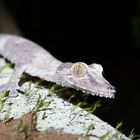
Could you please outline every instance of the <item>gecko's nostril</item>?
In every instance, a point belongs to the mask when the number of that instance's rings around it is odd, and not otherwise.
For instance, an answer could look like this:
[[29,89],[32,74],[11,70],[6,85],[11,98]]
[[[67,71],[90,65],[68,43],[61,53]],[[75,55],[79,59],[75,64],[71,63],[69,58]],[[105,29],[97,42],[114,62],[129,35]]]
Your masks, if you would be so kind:
[[111,90],[115,90],[115,87],[113,86],[108,86],[108,89]]
[[105,85],[106,83],[106,88],[109,90],[116,91],[116,88],[109,83],[108,82],[104,82]]

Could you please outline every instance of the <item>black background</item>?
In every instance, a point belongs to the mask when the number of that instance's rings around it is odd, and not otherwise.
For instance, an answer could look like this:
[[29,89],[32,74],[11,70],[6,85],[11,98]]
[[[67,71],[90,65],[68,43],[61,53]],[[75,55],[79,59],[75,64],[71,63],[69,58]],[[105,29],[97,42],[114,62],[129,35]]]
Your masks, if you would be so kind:
[[101,118],[106,121],[115,126],[117,122],[123,121],[123,132],[128,135],[133,127],[136,133],[140,134],[140,64],[139,60],[140,56],[140,12],[139,10],[140,6],[139,1],[132,0],[102,1],[97,0],[77,1],[53,1],[17,0],[12,0],[10,1],[6,0],[6,5],[10,12],[12,13],[16,20],[25,37],[26,37],[32,40],[46,48],[49,51],[57,58],[64,62],[69,61],[75,62],[78,61],[83,61],[89,64],[94,62],[102,64],[104,68],[104,75],[108,81],[114,85],[117,89],[116,99],[106,99],[105,101],[109,107],[107,111],[99,113]]

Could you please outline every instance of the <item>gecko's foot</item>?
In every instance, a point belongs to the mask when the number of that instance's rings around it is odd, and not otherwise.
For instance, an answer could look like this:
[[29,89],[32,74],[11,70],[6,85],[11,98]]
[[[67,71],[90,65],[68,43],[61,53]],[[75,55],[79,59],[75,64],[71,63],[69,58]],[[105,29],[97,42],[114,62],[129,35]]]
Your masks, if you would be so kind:
[[16,82],[8,82],[8,83],[1,85],[0,86],[0,91],[1,91],[5,90],[9,92],[9,96],[12,97],[16,97],[18,94],[17,89],[19,89],[18,83]]

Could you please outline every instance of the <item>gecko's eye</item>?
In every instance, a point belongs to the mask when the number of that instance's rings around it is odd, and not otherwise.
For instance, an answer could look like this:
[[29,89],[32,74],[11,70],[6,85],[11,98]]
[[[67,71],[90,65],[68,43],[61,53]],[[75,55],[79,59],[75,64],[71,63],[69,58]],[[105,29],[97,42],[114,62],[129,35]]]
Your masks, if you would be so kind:
[[72,65],[71,70],[71,75],[72,75],[77,78],[79,78],[83,77],[86,73],[86,67],[81,63],[76,63]]

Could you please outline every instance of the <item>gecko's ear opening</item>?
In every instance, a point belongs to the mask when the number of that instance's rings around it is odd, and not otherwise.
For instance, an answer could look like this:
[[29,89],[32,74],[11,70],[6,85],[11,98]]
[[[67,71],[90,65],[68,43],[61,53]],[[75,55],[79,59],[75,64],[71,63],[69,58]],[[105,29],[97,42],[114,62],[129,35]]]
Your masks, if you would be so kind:
[[85,64],[83,64],[79,62],[80,63],[77,63],[73,64],[70,70],[71,75],[77,78],[81,78],[84,77],[85,73],[86,75],[87,70],[85,66],[83,65]]
[[102,75],[103,71],[103,67],[99,64],[94,63],[92,64],[91,64],[88,66],[92,68],[100,74]]

